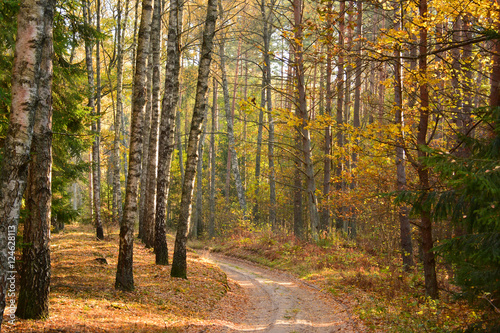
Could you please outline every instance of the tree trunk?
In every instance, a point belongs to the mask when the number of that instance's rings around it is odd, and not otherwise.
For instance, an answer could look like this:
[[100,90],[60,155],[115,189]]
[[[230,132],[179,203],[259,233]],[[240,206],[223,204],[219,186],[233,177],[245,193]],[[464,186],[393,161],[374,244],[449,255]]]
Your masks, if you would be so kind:
[[22,252],[22,262],[19,297],[16,315],[24,319],[35,319],[46,318],[49,314],[49,295],[51,271],[49,239],[51,216],[51,203],[52,197],[51,184],[52,162],[52,87],[53,65],[52,61],[53,55],[52,25],[54,13],[53,8],[54,4],[50,3],[45,10],[44,17],[45,24],[40,69],[40,75],[38,89],[38,95],[39,99],[35,116],[35,122],[33,131],[32,152],[29,167],[28,181],[26,197],[26,208],[30,212],[24,223],[24,234],[23,241],[25,245]]
[[[222,80],[222,84],[224,99],[224,105],[226,116],[227,127],[228,143],[228,156],[231,160],[230,164],[232,173],[235,180],[235,185],[239,203],[244,215],[246,214],[246,200],[240,173],[237,154],[236,155],[233,119],[230,108],[229,95],[227,77],[225,66],[225,47],[224,38],[222,38],[220,42],[220,65]],[[219,2],[219,9],[222,14],[223,10],[221,2]]]
[[[196,239],[199,237],[202,231],[203,215],[202,217],[203,205],[202,183],[203,177],[202,178],[203,164],[203,149],[206,132],[205,129],[201,135],[198,150],[198,155],[199,157],[197,165],[196,184],[196,201],[195,212],[193,222],[191,225],[190,236]],[[205,115],[206,117],[206,110]]]
[[261,98],[259,112],[258,127],[256,148],[255,165],[255,179],[256,183],[255,190],[255,202],[252,213],[253,218],[255,222],[260,222],[259,197],[260,186],[261,166],[262,145],[263,129],[263,123],[265,103],[265,72],[262,73]]
[[[405,145],[404,140],[404,133],[403,129],[404,125],[403,103],[402,76],[401,51],[400,45],[396,45],[394,53],[395,57],[394,68],[395,76],[394,80],[395,118],[395,122],[399,129],[396,146],[396,160],[397,190],[402,191],[406,190],[406,177],[405,154],[404,149]],[[409,211],[407,207],[401,206],[398,209],[398,217],[400,225],[400,236],[403,267],[404,271],[409,271],[414,266],[413,257],[413,251],[411,235],[411,226],[409,220]],[[396,18],[397,22],[395,28],[397,30],[401,29],[403,17],[402,13]],[[403,8],[398,8],[397,11],[403,11]]]
[[[327,231],[330,226],[331,212],[329,206],[328,199],[330,195],[331,173],[331,168],[332,162],[331,158],[332,142],[332,130],[331,125],[327,125],[324,130],[324,157],[323,164],[324,168],[323,187],[323,197],[324,203],[321,212],[321,222],[320,229],[323,231]],[[332,81],[332,67],[333,57],[332,42],[327,42],[326,69],[326,98],[325,113],[327,118],[331,118],[332,114],[332,100],[333,96]],[[333,2],[330,1],[328,11],[328,22],[327,26],[328,36],[331,37],[333,32],[333,22],[332,20]]]
[[[92,200],[92,209],[97,238],[101,240],[104,238],[103,233],[101,217],[100,200],[100,171],[98,163],[99,161],[99,148],[100,140],[97,131],[97,126],[95,121],[93,121],[91,126],[94,136],[94,140],[92,146],[91,158],[92,162],[91,168],[92,190],[91,196]],[[88,106],[91,111],[92,115],[96,116],[95,97],[95,87],[93,63],[92,52],[92,46],[91,41],[87,40],[85,42],[85,53],[88,82]],[[91,26],[90,16],[90,4],[86,1],[84,1],[84,9],[83,7],[85,25]]]
[[150,0],[143,0],[142,7],[141,22],[139,30],[137,55],[136,62],[136,71],[134,77],[133,106],[131,117],[130,145],[128,174],[123,218],[120,224],[120,243],[115,288],[121,290],[134,290],[133,269],[133,257],[134,223],[136,218],[138,193],[137,192],[140,173],[142,145],[142,137],[146,84],[146,70],[147,50],[150,38],[150,32],[152,5]]
[[[181,183],[184,178],[185,174],[183,156],[183,152],[181,134],[181,112],[177,109],[175,121],[176,123],[175,127],[176,129],[176,139],[178,152],[179,162],[179,167],[181,175]],[[180,96],[180,104],[182,104],[182,96]]]
[[157,172],[157,157],[158,137],[159,115],[159,103],[161,72],[160,68],[161,48],[161,24],[162,4],[163,0],[154,0],[154,9],[151,30],[151,43],[153,70],[152,77],[152,109],[151,126],[149,140],[148,158],[147,175],[147,189],[145,195],[145,212],[144,214],[146,229],[144,240],[146,247],[153,248],[155,241],[155,224],[156,202]]
[[201,49],[195,102],[187,150],[186,173],[183,182],[179,216],[178,221],[171,275],[173,277],[187,278],[186,246],[187,238],[187,231],[189,226],[191,215],[193,186],[198,158],[198,153],[197,149],[206,105],[206,94],[208,87],[208,79],[210,72],[210,67],[217,14],[217,0],[208,0],[207,13],[203,35],[203,40]]
[[148,175],[150,156],[149,154],[150,150],[150,144],[152,128],[152,92],[153,70],[153,53],[149,51],[148,58],[146,81],[147,83],[146,91],[148,98],[146,105],[144,119],[144,143],[142,149],[142,159],[140,183],[139,214],[139,227],[138,238],[142,240],[145,244],[147,241],[148,230],[152,230],[154,226],[147,225],[146,218],[147,214],[146,209],[146,200],[149,182]]
[[272,113],[272,93],[271,80],[272,76],[271,69],[270,48],[270,44],[272,32],[272,21],[271,19],[276,2],[275,0],[271,0],[269,4],[269,13],[266,13],[266,0],[261,0],[260,6],[263,23],[263,44],[264,42],[263,59],[264,68],[263,71],[263,89],[265,89],[266,95],[266,109],[268,117],[268,152],[269,174],[269,185],[270,189],[269,206],[269,225],[274,229],[276,226],[276,190],[274,158],[274,125]]
[[171,0],[170,5],[167,48],[167,60],[165,74],[165,90],[163,99],[160,125],[157,185],[157,197],[155,223],[155,242],[154,246],[156,258],[156,264],[163,265],[168,265],[168,249],[166,239],[166,215],[167,201],[169,193],[170,173],[171,163],[174,146],[175,121],[176,109],[179,97],[180,48],[180,37],[182,30],[182,17],[183,11],[182,2],[175,0]]
[[307,108],[307,104],[305,86],[305,79],[303,53],[302,40],[303,42],[302,21],[302,17],[303,5],[302,0],[294,0],[293,4],[294,12],[294,20],[295,40],[294,44],[295,70],[297,90],[297,110],[298,116],[302,121],[297,129],[300,133],[302,142],[302,150],[306,181],[306,191],[309,207],[311,234],[314,240],[318,239],[319,216],[317,206],[317,200],[315,192],[315,185],[310,134],[308,127],[309,117]]
[[209,223],[208,232],[210,240],[215,237],[215,188],[216,166],[215,161],[216,157],[215,144],[215,132],[218,130],[217,125],[217,83],[215,78],[213,78],[213,91],[212,114],[212,119],[210,138],[210,187],[209,204],[210,208]]
[[[100,118],[101,114],[101,88],[100,45],[99,40],[96,44],[96,114],[97,118],[95,124],[95,136],[93,148],[93,156],[94,166],[93,170],[94,188],[94,209],[96,213],[95,225],[96,229],[96,235],[97,239],[102,240],[104,239],[103,224],[101,217],[101,162],[100,150],[101,122]],[[100,0],[97,0],[97,31],[100,32],[100,18],[101,4]]]
[[122,100],[123,96],[122,92],[123,80],[123,38],[121,37],[122,31],[121,29],[122,25],[121,21],[122,11],[121,1],[119,0],[118,4],[117,25],[116,29],[117,39],[117,68],[116,66],[117,74],[117,84],[116,88],[117,92],[116,111],[114,118],[114,130],[113,153],[113,217],[114,223],[120,224],[123,216],[122,200],[120,175],[121,171],[120,154],[120,136],[122,131],[121,128],[121,119],[123,111],[123,104]]
[[11,110],[9,120],[9,128],[5,139],[0,176],[0,266],[0,326],[2,322],[7,297],[9,301],[7,308],[9,321],[13,324],[15,319],[15,306],[11,306],[15,299],[15,288],[12,284],[15,279],[15,242],[23,193],[26,187],[27,174],[33,135],[34,117],[40,94],[39,88],[44,89],[51,89],[40,85],[41,68],[43,63],[43,40],[53,38],[47,33],[52,26],[52,15],[55,1],[26,1],[21,1],[17,19],[18,25],[12,76],[12,86]]
[[[342,149],[344,145],[344,137],[342,128],[343,124],[343,117],[344,109],[343,111],[344,102],[343,104],[344,90],[344,59],[343,55],[345,26],[345,0],[341,0],[340,3],[339,16],[340,14],[339,23],[339,48],[337,78],[337,109],[336,113],[337,133],[336,138],[339,149]],[[344,157],[340,156],[339,160],[336,167],[336,175],[339,179],[336,184],[336,188],[339,193],[344,190],[342,173],[344,165],[343,161]],[[347,233],[347,231],[344,226],[345,224],[343,213],[344,207],[340,207],[336,220],[336,230],[342,230]]]
[[[420,160],[417,166],[417,173],[419,177],[419,185],[422,192],[422,199],[425,203],[428,197],[428,192],[430,188],[429,177],[429,170],[423,163],[422,159],[428,154],[421,149],[427,146],[427,134],[429,118],[429,96],[427,78],[427,29],[425,26],[420,28],[419,55],[419,74],[421,82],[419,89],[420,100],[419,121],[417,137],[417,142],[418,156]],[[435,257],[433,252],[432,223],[429,209],[424,204],[420,214],[420,227],[422,240],[423,260],[426,294],[434,299],[438,299],[438,290],[435,266]],[[419,7],[419,14],[425,21],[427,18],[427,0],[420,0]]]

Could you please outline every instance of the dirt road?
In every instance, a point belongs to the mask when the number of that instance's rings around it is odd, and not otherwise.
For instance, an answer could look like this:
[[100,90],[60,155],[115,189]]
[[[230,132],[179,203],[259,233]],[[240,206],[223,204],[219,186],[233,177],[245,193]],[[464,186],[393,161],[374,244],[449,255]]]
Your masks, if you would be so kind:
[[214,331],[209,329],[204,332],[265,332],[282,333],[298,332],[302,333],[317,332],[363,332],[364,330],[358,323],[352,320],[346,307],[328,295],[314,288],[287,274],[260,267],[244,261],[212,254],[207,254],[207,259],[217,264],[227,275],[230,280],[238,285],[246,295],[243,304],[236,305],[242,309],[235,311],[230,311],[231,304],[225,304],[226,309],[221,309],[214,315],[219,323]]

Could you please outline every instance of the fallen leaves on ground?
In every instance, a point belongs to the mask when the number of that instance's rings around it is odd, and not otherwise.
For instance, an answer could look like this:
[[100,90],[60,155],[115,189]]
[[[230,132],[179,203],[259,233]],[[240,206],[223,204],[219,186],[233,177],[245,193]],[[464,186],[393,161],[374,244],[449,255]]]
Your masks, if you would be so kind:
[[[3,332],[154,332],[175,332],[194,331],[190,328],[217,326],[213,311],[219,310],[218,303],[228,291],[229,285],[225,274],[216,266],[205,260],[193,252],[188,252],[188,279],[170,278],[170,266],[155,266],[155,258],[152,249],[146,249],[143,244],[136,240],[134,246],[134,272],[135,290],[131,292],[116,291],[114,286],[118,253],[118,236],[115,232],[102,241],[96,240],[92,227],[83,225],[68,225],[62,234],[52,234],[51,249],[52,273],[50,299],[50,317],[44,320],[22,320],[17,317],[14,327],[4,321]],[[170,243],[169,251],[173,248]]]

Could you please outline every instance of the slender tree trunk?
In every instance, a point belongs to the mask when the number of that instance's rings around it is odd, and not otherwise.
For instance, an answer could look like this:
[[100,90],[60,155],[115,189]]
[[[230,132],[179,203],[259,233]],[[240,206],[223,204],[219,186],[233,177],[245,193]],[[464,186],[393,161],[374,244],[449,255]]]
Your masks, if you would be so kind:
[[179,97],[179,83],[180,61],[180,37],[182,30],[182,17],[183,11],[182,2],[175,0],[171,0],[170,5],[167,50],[167,60],[165,74],[165,90],[163,99],[160,125],[159,146],[158,151],[157,198],[155,220],[155,246],[156,264],[163,265],[168,265],[168,249],[166,239],[166,215],[167,201],[169,193],[170,173],[171,163],[174,146],[175,120],[176,108]]
[[10,302],[14,299],[15,285],[15,242],[23,193],[26,187],[27,173],[32,143],[35,114],[39,100],[41,90],[52,88],[40,85],[40,78],[42,69],[49,59],[44,56],[43,40],[51,39],[52,35],[48,33],[52,27],[52,15],[54,7],[54,1],[32,1],[26,0],[20,2],[20,8],[17,16],[18,26],[12,77],[12,86],[11,110],[9,120],[9,128],[5,139],[0,176],[0,275],[0,326],[2,322],[7,297],[9,301],[7,311],[9,322],[14,323],[15,317],[14,313],[15,309]]
[[[344,61],[343,50],[344,46],[345,20],[345,0],[341,0],[340,3],[339,16],[340,14],[339,23],[339,48],[337,76],[337,103],[336,120],[338,129],[337,130],[337,146],[342,150],[344,143],[344,136],[342,127],[343,125],[343,116],[344,112],[343,108],[344,104]],[[337,191],[343,191],[343,183],[344,183],[342,175],[344,165],[343,161],[345,157],[341,156],[336,167],[336,175],[338,179],[336,186]],[[347,232],[344,227],[344,218],[343,213],[344,207],[340,207],[340,211],[336,214],[339,214],[336,219],[336,230],[343,230]]]
[[[420,27],[419,56],[419,69],[420,85],[419,90],[420,100],[419,121],[417,137],[418,155],[420,161],[417,167],[417,173],[419,177],[419,183],[420,189],[423,193],[422,200],[427,200],[428,192],[430,188],[429,175],[429,170],[421,161],[427,154],[421,149],[427,145],[427,134],[429,118],[429,96],[427,78],[427,27]],[[432,226],[432,222],[429,209],[424,205],[420,213],[420,227],[422,240],[423,260],[426,294],[434,299],[438,298],[438,290],[435,266],[435,258],[433,250]],[[420,0],[419,5],[419,13],[423,20],[427,20],[427,0]]]
[[146,70],[147,50],[150,38],[150,32],[152,5],[151,0],[143,0],[142,7],[141,21],[138,38],[138,45],[136,63],[136,71],[134,76],[133,107],[131,117],[130,145],[128,174],[123,218],[120,224],[120,245],[116,277],[115,288],[122,290],[134,290],[133,269],[133,256],[134,224],[137,212],[137,203],[138,195],[137,191],[140,174],[142,143],[142,138],[146,84]]
[[151,44],[153,69],[152,78],[152,113],[150,135],[148,145],[149,145],[147,175],[147,189],[145,195],[145,223],[147,226],[144,240],[146,247],[154,247],[155,239],[156,188],[157,188],[157,158],[159,114],[159,104],[161,72],[160,68],[161,48],[161,15],[163,10],[162,5],[163,0],[154,0],[154,9],[151,30]]
[[256,149],[256,153],[255,160],[256,158],[255,173],[255,179],[256,183],[255,190],[255,204],[253,208],[252,215],[255,222],[259,222],[261,217],[259,207],[259,194],[260,188],[261,166],[262,145],[263,131],[263,123],[265,103],[265,72],[262,73],[261,98],[259,112],[258,127]]
[[114,130],[113,153],[113,218],[115,223],[120,224],[122,219],[123,214],[120,175],[121,171],[120,154],[120,146],[121,124],[121,116],[123,112],[122,92],[123,80],[123,47],[121,35],[122,31],[121,28],[122,24],[121,21],[122,11],[121,0],[118,1],[117,25],[116,29],[117,39],[117,84],[116,91],[117,89],[116,112],[114,118]]
[[175,244],[171,275],[173,277],[187,278],[186,246],[187,238],[187,232],[191,218],[192,196],[196,165],[198,160],[198,153],[197,149],[206,105],[206,94],[208,87],[208,81],[213,45],[213,40],[215,33],[215,25],[217,17],[217,0],[208,0],[207,13],[203,34],[203,40],[201,49],[195,102],[187,150],[186,172],[182,188],[182,192]]
[[[302,163],[299,157],[295,155],[294,159],[295,167],[294,175],[293,192],[294,199],[293,204],[293,216],[294,234],[296,238],[303,240],[305,239],[304,231],[303,210],[302,185],[302,181],[303,175],[301,169]],[[300,133],[297,131],[295,140],[296,144],[296,148],[297,152],[301,150],[302,144]]]
[[216,161],[215,140],[215,132],[218,130],[217,125],[217,83],[215,78],[213,78],[213,91],[212,114],[212,120],[210,138],[210,187],[209,204],[210,208],[209,223],[208,231],[210,239],[215,238],[215,198],[216,168],[215,159]]
[[[181,112],[177,109],[175,121],[176,123],[175,127],[176,129],[176,139],[178,152],[179,162],[179,167],[181,175],[181,182],[184,178],[185,174],[183,156],[182,140],[181,135]],[[182,96],[180,96],[180,104],[182,104]]]
[[301,133],[302,147],[306,180],[306,192],[308,201],[310,218],[311,235],[315,241],[318,237],[319,217],[317,203],[312,156],[312,152],[310,134],[308,127],[309,117],[308,113],[305,86],[305,79],[303,53],[302,43],[303,39],[302,24],[303,5],[302,0],[294,0],[293,4],[294,12],[294,19],[295,41],[294,46],[295,68],[297,91],[297,106],[298,116],[302,121],[297,130]]
[[[226,115],[228,142],[228,152],[231,153],[227,155],[232,159],[230,164],[232,173],[235,180],[235,185],[239,203],[244,215],[246,214],[246,200],[240,173],[237,154],[236,155],[233,119],[230,108],[229,99],[229,95],[227,77],[225,66],[225,47],[224,38],[222,38],[220,42],[220,65],[222,80],[222,84],[224,99],[224,106]],[[219,7],[221,14],[223,11],[222,4],[219,1]]]
[[[328,201],[330,194],[331,186],[331,168],[332,162],[331,158],[332,142],[332,132],[331,125],[327,125],[324,130],[324,155],[323,166],[324,170],[323,187],[323,194],[324,204],[321,210],[321,225],[320,227],[322,231],[327,231],[330,226],[331,214]],[[332,73],[333,51],[331,47],[332,43],[328,41],[327,45],[326,66],[326,98],[325,113],[327,118],[331,118],[332,114],[332,100],[333,96],[332,81]],[[329,2],[328,21],[327,27],[328,35],[331,39],[333,31],[332,13],[333,9],[333,2]]]
[[[404,145],[404,133],[403,129],[404,125],[403,100],[402,77],[401,50],[400,45],[396,45],[394,53],[395,57],[394,68],[395,75],[394,82],[395,116],[395,122],[399,129],[396,148],[396,160],[397,190],[402,191],[406,190],[406,173]],[[411,226],[409,220],[409,211],[407,207],[402,206],[398,208],[398,215],[400,226],[400,234],[403,268],[407,272],[414,266],[413,257],[413,251],[411,235]],[[397,22],[395,28],[397,30],[401,29],[403,17],[401,7],[396,10],[400,12],[399,17],[396,18]]]
[[[97,239],[102,240],[104,239],[103,224],[101,216],[101,159],[100,150],[101,122],[100,118],[101,114],[101,89],[100,44],[98,41],[96,44],[96,114],[97,118],[95,124],[95,137],[93,147],[93,158],[94,164],[93,168],[94,176],[93,174],[94,184],[94,209],[96,213],[95,225],[96,229],[96,235]],[[97,31],[101,32],[100,23],[100,18],[101,4],[100,0],[97,0]]]
[[25,245],[22,252],[22,267],[18,305],[16,315],[24,319],[38,319],[47,317],[49,313],[49,295],[51,271],[49,239],[51,216],[51,203],[52,197],[51,184],[52,162],[52,83],[53,69],[52,65],[53,51],[52,26],[54,13],[53,9],[54,3],[47,6],[44,15],[45,24],[40,67],[41,74],[39,79],[38,94],[39,100],[36,111],[30,162],[26,198],[26,207],[30,214],[24,222],[24,234],[23,241]]
[[[140,183],[141,185],[140,189],[139,208],[139,227],[138,238],[147,244],[147,237],[148,231],[153,230],[153,226],[148,224],[146,220],[147,213],[146,210],[146,206],[148,186],[149,182],[148,178],[149,174],[148,174],[150,158],[149,151],[150,153],[150,147],[152,127],[152,114],[153,110],[151,100],[152,102],[153,60],[153,56],[152,52],[149,52],[148,59],[146,81],[146,92],[148,99],[146,103],[144,119],[144,143],[142,149],[142,159]],[[151,245],[146,245],[146,247],[151,247]]]
[[269,4],[269,13],[266,13],[266,0],[261,0],[260,6],[263,23],[263,41],[264,45],[263,56],[264,69],[263,78],[263,87],[266,93],[266,109],[268,117],[268,152],[269,174],[269,185],[270,189],[269,206],[269,224],[274,229],[276,226],[276,190],[274,158],[274,123],[272,113],[272,90],[271,83],[272,75],[271,70],[270,45],[272,30],[272,23],[271,19],[276,2],[277,1],[271,0]]
[[[198,238],[202,231],[203,215],[202,217],[203,205],[202,196],[203,198],[202,189],[202,183],[203,177],[202,173],[203,169],[203,149],[206,132],[207,131],[203,130],[201,136],[198,149],[198,155],[199,157],[197,165],[196,178],[196,201],[195,212],[190,232],[191,237]],[[206,117],[206,110],[205,115]]]

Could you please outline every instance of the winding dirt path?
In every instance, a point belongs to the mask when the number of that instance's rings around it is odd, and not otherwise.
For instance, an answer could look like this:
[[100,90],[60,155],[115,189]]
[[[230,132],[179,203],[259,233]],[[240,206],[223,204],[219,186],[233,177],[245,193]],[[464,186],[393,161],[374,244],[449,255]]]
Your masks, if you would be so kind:
[[230,299],[213,317],[218,321],[217,329],[213,330],[207,328],[204,332],[262,332],[285,333],[298,332],[302,333],[331,332],[362,332],[366,330],[351,318],[346,307],[328,295],[287,274],[260,267],[245,261],[214,254],[205,254],[206,258],[219,266],[227,275],[231,283],[235,283],[246,295],[242,304],[235,305],[243,309],[234,312],[228,311],[233,305]]

